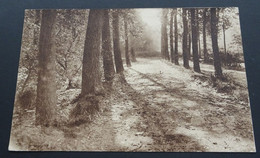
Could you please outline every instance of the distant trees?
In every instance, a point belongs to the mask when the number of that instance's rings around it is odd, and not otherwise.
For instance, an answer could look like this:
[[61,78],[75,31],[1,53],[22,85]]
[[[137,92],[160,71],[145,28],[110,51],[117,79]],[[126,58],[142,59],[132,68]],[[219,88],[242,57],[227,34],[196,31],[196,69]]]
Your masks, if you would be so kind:
[[174,63],[174,54],[175,54],[173,46],[173,20],[174,12],[175,11],[171,10],[170,15],[170,50],[171,58],[171,62]]
[[56,82],[55,76],[56,78],[55,65],[55,43],[54,38],[55,40],[54,30],[56,15],[57,14],[55,10],[42,10],[42,17],[40,33],[39,46],[39,55],[38,60],[39,58],[38,81],[37,87],[36,110],[36,125],[40,125],[47,126],[55,124],[56,116],[56,99],[57,101],[56,94]]
[[[179,58],[178,55],[178,28],[177,21],[178,23],[177,18],[177,9],[173,9],[172,11],[171,9],[170,20],[170,52],[171,62],[177,64],[175,65],[179,65],[178,58]],[[174,43],[174,47],[173,45]]]
[[179,65],[179,61],[178,48],[178,20],[177,19],[178,9],[176,9],[176,12],[174,18],[174,31],[175,41],[174,39],[175,44],[174,57],[174,63],[177,65]]
[[209,19],[207,14],[208,12],[208,8],[204,8],[203,11],[203,24],[202,28],[203,40],[203,48],[204,62],[207,63],[209,62],[209,56],[207,48],[207,41],[206,36],[207,38],[206,33],[206,31],[208,20]]
[[[124,17],[124,24],[125,38],[125,52],[126,64],[129,68],[131,65],[131,64],[129,52],[129,42],[128,38],[129,40],[129,35],[128,24],[127,17]],[[132,54],[134,53],[133,51]]]
[[169,52],[168,47],[168,42],[167,27],[168,20],[167,16],[168,12],[168,9],[163,9],[162,12],[162,17],[161,21],[162,19],[161,26],[161,54],[164,59],[169,60],[170,60]]
[[[211,55],[208,51],[208,45],[212,47],[213,53],[213,60],[215,69],[215,73],[218,79],[223,77],[221,63],[223,59],[223,63],[227,63],[231,59],[231,55],[227,53],[226,38],[226,30],[232,26],[231,17],[235,18],[234,13],[237,11],[233,8],[216,8],[212,10],[207,8],[200,9],[190,8],[192,9],[182,8],[182,14],[178,16],[182,17],[182,22],[180,25],[183,31],[179,34],[177,22],[178,13],[171,10],[170,14],[169,23],[169,40],[164,36],[167,36],[167,9],[162,10],[161,35],[161,50],[162,58],[168,60],[169,51],[167,52],[168,48],[167,44],[170,43],[170,58],[172,63],[178,64],[178,36],[182,36],[182,51],[183,65],[185,68],[189,68],[189,60],[193,60],[193,68],[195,72],[201,72],[200,67],[200,58],[204,58],[203,59],[205,63],[212,63]],[[219,50],[218,34],[221,30],[223,37],[222,36],[224,51],[224,55],[221,54]],[[232,44],[237,43],[238,47],[241,43],[240,36],[234,36],[233,34],[234,41],[239,41]],[[211,38],[212,45],[209,45],[207,42],[207,33]],[[201,47],[201,42],[203,45],[203,53]],[[202,34],[202,42],[200,38]],[[225,14],[230,13],[230,16]],[[192,47],[192,53],[190,52]]]

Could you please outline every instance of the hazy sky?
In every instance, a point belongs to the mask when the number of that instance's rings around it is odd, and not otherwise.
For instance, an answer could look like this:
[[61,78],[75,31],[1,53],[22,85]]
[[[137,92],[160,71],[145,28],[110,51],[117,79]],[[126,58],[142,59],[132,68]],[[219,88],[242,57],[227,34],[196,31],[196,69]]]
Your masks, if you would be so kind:
[[146,24],[144,29],[146,29],[146,31],[150,32],[149,36],[153,39],[154,47],[158,52],[160,49],[161,42],[160,40],[161,36],[160,31],[161,33],[161,9],[154,8],[156,9],[138,9],[138,12],[142,21]]

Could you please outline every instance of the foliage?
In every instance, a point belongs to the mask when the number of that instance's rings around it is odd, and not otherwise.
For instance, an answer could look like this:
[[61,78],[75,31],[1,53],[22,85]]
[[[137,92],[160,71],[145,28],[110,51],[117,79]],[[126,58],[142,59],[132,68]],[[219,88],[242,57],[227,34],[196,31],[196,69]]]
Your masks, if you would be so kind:
[[75,80],[75,77],[79,77],[81,72],[82,64],[81,65],[83,51],[84,47],[84,41],[86,29],[87,22],[88,10],[79,10],[73,9],[71,10],[59,10],[56,27],[57,32],[56,35],[56,60],[57,64],[56,69],[58,75],[63,84],[59,86],[66,89],[75,88],[79,88],[81,83],[79,79]]

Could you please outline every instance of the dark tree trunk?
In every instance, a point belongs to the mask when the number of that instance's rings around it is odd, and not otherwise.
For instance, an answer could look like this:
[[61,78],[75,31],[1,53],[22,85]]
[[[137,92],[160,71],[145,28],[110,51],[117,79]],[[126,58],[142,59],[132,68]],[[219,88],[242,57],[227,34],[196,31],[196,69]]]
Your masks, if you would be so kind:
[[188,38],[188,31],[187,16],[187,9],[183,9],[182,17],[183,19],[183,39],[182,43],[183,55],[183,63],[185,68],[189,68],[188,49],[187,36]]
[[195,9],[190,9],[191,13],[191,19],[192,35],[192,44],[193,60],[193,68],[195,72],[200,72],[199,58],[198,53],[198,41],[197,32],[198,34],[197,27],[197,23],[196,21],[198,20],[195,14]]
[[119,15],[118,10],[114,10],[112,14],[113,18],[112,24],[113,26],[113,41],[114,57],[116,69],[116,72],[119,73],[123,72],[124,71],[122,59],[121,55],[119,33]]
[[136,62],[136,57],[135,52],[133,47],[131,47],[131,52],[132,62]]
[[197,40],[198,46],[198,52],[199,58],[201,58],[201,54],[200,39],[200,32],[199,19],[198,15],[199,13],[199,9],[196,9],[195,11],[196,23],[197,37],[198,42]]
[[170,48],[171,58],[171,62],[174,63],[174,56],[175,52],[174,54],[173,41],[173,19],[174,13],[172,9],[170,19]]
[[36,110],[36,125],[47,126],[54,125],[56,121],[56,100],[57,102],[56,93],[56,83],[55,60],[55,52],[54,47],[55,40],[54,33],[54,29],[56,17],[56,10],[42,10],[42,17],[40,33],[39,50],[39,56],[38,82],[37,87]]
[[128,26],[127,21],[128,20],[124,19],[124,24],[125,38],[125,55],[127,68],[128,67],[132,66],[131,65],[129,54],[129,47],[128,32]]
[[174,56],[174,60],[176,65],[179,65],[179,61],[178,50],[178,26],[177,21],[178,23],[177,16],[177,8],[176,11],[174,18],[174,30],[175,28],[174,32],[175,40],[174,39],[175,45]]
[[103,11],[101,10],[91,9],[89,13],[88,24],[86,34],[86,38],[84,48],[83,60],[82,75],[82,85],[81,96],[85,96],[89,94],[97,94],[101,92],[103,88],[102,87],[100,66],[101,66],[100,60],[101,52],[100,48],[101,44],[102,23],[102,21]]
[[221,65],[221,62],[219,54],[218,39],[218,21],[216,13],[216,8],[212,8],[210,9],[211,17],[211,35],[212,43],[213,53],[214,61],[215,75],[216,77],[222,79],[223,77]]
[[170,59],[168,48],[168,43],[167,28],[167,19],[168,9],[163,9],[162,18],[161,34],[161,53],[163,58],[167,60],[171,60]]
[[207,18],[206,15],[207,17],[206,13],[207,15],[207,10],[206,7],[203,11],[203,50],[204,58],[204,62],[207,63],[209,62],[209,59],[207,50],[207,46],[206,33]]
[[188,59],[190,60],[192,55],[191,52],[192,52],[191,47],[192,43],[191,36],[191,31],[188,35]]
[[224,47],[225,61],[225,65],[227,65],[227,56],[226,43],[226,39],[225,30],[225,26],[224,21],[222,26],[223,28],[223,39]]
[[102,12],[104,13],[103,17],[103,21],[102,38],[102,48],[103,62],[104,76],[106,81],[110,81],[114,78],[115,72],[113,59],[112,48],[112,44],[110,30],[109,9],[106,9]]

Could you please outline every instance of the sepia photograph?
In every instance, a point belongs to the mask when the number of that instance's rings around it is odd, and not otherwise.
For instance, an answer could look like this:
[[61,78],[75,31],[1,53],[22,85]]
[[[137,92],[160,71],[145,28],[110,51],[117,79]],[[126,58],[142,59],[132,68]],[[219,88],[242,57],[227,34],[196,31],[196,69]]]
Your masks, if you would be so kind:
[[104,151],[127,152],[256,152],[244,58],[240,26],[239,9],[235,7],[226,8],[142,8],[112,9],[25,9],[23,31],[18,72],[11,131],[9,143],[9,151]]

